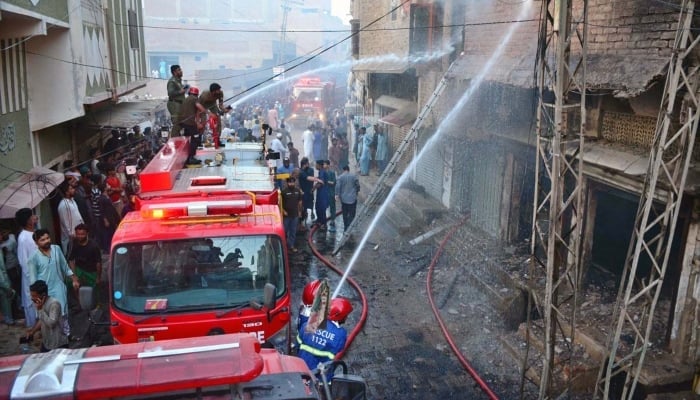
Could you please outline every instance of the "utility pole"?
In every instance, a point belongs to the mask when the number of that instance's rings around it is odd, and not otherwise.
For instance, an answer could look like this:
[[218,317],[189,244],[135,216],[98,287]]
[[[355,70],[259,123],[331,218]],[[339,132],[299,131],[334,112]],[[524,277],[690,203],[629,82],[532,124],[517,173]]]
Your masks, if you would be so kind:
[[279,50],[278,48],[277,65],[280,67],[284,65],[285,59],[286,35],[287,27],[288,13],[291,8],[289,6],[289,0],[282,0],[281,6],[283,11],[282,16],[282,21],[281,28]]
[[[580,241],[584,217],[582,187],[582,155],[585,127],[585,77],[587,0],[582,0],[582,7],[573,8],[570,0],[544,0],[542,4],[540,35],[541,49],[538,55],[538,72],[539,104],[537,112],[537,131],[536,176],[532,227],[530,289],[536,307],[543,317],[541,329],[544,336],[544,351],[539,386],[539,399],[556,398],[555,391],[562,388],[555,384],[555,371],[562,366],[555,363],[555,358],[561,357],[570,363],[573,356],[578,291],[581,283],[580,253],[581,245]],[[544,299],[540,298],[541,288],[534,287],[535,278],[545,276]],[[528,318],[527,330],[528,350],[534,323]],[[523,363],[523,378],[531,363],[529,350]],[[555,347],[558,343],[568,347],[555,357]],[[572,15],[574,10],[581,13],[576,16]]]
[[[620,397],[614,394],[615,398],[632,400],[649,345],[655,308],[660,294],[671,250],[696,134],[700,120],[700,67],[696,54],[700,38],[691,32],[695,13],[695,1],[683,0],[680,6],[680,14],[659,114],[643,190],[641,196],[626,262],[613,316],[613,326],[607,341],[608,354],[600,368],[595,397],[607,399],[614,395],[610,393],[613,378],[619,374],[624,374],[624,383]],[[662,210],[654,206],[655,193],[666,188],[666,201]],[[624,351],[619,344],[623,335],[633,336],[634,342]],[[641,259],[651,263],[650,271],[644,275],[638,268]],[[677,100],[681,100],[679,121],[673,119]]]

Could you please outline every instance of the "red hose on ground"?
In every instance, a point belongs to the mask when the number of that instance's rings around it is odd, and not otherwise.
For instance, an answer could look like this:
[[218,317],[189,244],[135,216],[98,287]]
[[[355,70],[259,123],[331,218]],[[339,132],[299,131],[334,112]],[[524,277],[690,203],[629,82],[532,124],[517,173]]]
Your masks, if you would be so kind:
[[444,247],[447,242],[458,228],[465,223],[468,217],[464,217],[459,223],[452,227],[440,243],[439,247],[430,264],[428,270],[426,286],[427,288],[427,295],[433,312],[446,340],[459,361],[476,382],[485,394],[491,399],[497,400],[498,398],[479,375],[466,358],[462,355],[445,325],[435,304],[432,294],[431,282],[433,270],[443,251]]
[[[366,296],[354,279],[348,276],[346,280],[358,293],[361,299],[362,305],[362,312],[359,320],[355,327],[348,336],[345,347],[341,352],[337,354],[336,359],[340,360],[348,349],[365,324],[367,316],[367,309],[368,309]],[[322,254],[318,250],[313,244],[313,236],[318,228],[317,226],[310,229],[307,240],[312,253],[324,264],[329,268],[341,276],[345,273],[338,268]],[[343,214],[339,212],[335,215],[337,216]]]
[[[432,273],[437,262],[447,242],[458,228],[465,223],[468,217],[465,217],[448,232],[441,242],[436,253],[430,263],[427,276],[427,294],[431,307],[445,338],[453,352],[458,359],[460,363],[476,382],[484,393],[492,400],[498,400],[498,398],[458,349],[438,311],[432,296],[432,289],[431,285]],[[345,348],[337,355],[337,359],[341,359],[349,348],[354,339],[359,333],[366,322],[368,306],[366,296],[354,279],[348,276],[346,279],[360,295],[362,306],[362,312],[359,321],[348,337]],[[344,272],[338,268],[322,254],[318,250],[313,243],[313,236],[318,228],[314,227],[310,229],[307,241],[312,252],[322,263],[335,272],[342,276]],[[340,215],[340,212],[335,215]]]

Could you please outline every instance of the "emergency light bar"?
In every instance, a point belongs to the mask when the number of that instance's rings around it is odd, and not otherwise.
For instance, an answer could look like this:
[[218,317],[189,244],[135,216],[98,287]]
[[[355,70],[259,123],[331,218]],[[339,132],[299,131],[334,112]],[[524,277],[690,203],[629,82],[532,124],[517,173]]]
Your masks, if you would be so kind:
[[226,178],[222,176],[198,176],[200,177],[195,177],[191,179],[191,186],[200,186],[221,185],[226,185]]
[[234,215],[250,213],[253,211],[253,201],[248,199],[243,199],[239,200],[203,201],[191,202],[187,204],[179,203],[165,203],[149,204],[143,205],[140,211],[143,218],[152,219],[158,219],[184,217],[199,217],[217,215]]

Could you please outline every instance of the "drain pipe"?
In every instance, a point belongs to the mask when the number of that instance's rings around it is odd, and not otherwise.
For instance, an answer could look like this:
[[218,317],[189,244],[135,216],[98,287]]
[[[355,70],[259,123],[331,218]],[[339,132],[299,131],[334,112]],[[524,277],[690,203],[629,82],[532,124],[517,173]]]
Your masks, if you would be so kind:
[[[103,22],[107,52],[109,59],[109,68],[111,85],[107,90],[111,91],[111,99],[113,103],[118,103],[117,83],[117,79],[115,71],[117,70],[114,61],[116,58],[116,49],[114,54],[112,55],[114,35],[112,35],[111,30],[108,24],[108,13],[110,10],[106,1],[102,1]],[[114,21],[113,17],[111,21]]]

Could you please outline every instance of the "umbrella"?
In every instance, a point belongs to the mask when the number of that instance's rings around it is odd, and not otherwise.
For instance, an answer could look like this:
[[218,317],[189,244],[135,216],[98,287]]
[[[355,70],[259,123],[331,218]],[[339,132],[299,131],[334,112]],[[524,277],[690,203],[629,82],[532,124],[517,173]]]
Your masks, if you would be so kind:
[[59,185],[63,182],[65,178],[63,174],[43,167],[34,167],[30,171],[21,174],[21,176],[0,191],[0,219],[14,218],[17,210],[24,208],[33,208],[44,199]]

